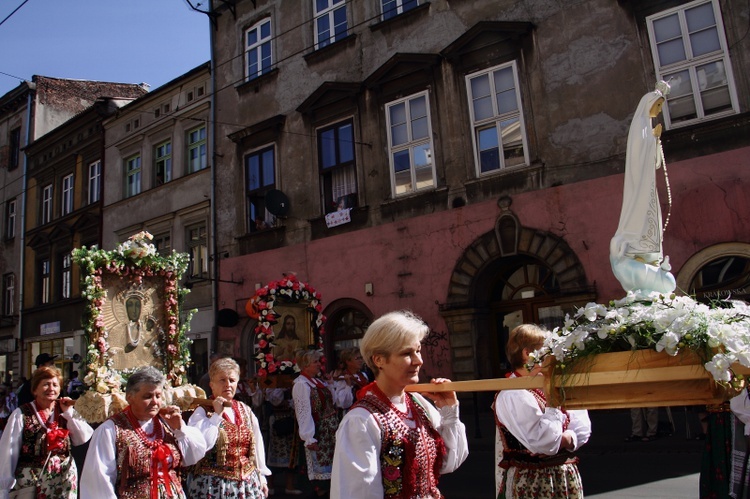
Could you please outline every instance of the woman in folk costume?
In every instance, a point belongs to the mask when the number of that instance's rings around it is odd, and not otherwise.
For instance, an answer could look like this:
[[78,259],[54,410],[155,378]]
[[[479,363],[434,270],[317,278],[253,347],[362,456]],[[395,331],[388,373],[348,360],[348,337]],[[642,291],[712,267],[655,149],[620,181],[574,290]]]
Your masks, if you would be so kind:
[[327,496],[329,491],[336,430],[340,421],[338,409],[350,406],[353,398],[351,390],[346,385],[343,389],[335,387],[333,383],[327,383],[317,377],[321,371],[321,352],[314,350],[305,350],[297,354],[296,362],[302,373],[294,380],[292,394],[299,436],[304,445],[308,476],[318,496],[323,497]]
[[363,370],[364,361],[358,347],[353,347],[342,350],[340,354],[339,368],[332,373],[332,378],[337,385],[341,386],[345,384],[349,385],[355,396],[358,391],[371,381]]
[[126,387],[126,399],[129,405],[121,412],[109,418],[96,429],[90,443],[81,479],[80,498],[85,499],[110,499],[115,497],[133,499],[182,499],[186,497],[183,491],[179,472],[181,467],[195,465],[206,453],[206,443],[200,431],[184,423],[179,408],[175,406],[162,407],[165,377],[158,369],[148,366],[140,368],[129,377]]
[[[581,477],[577,467],[578,458],[573,453],[587,442],[591,433],[591,424],[587,410],[566,410],[547,406],[544,391],[536,389],[522,390],[505,390],[498,393],[493,404],[496,420],[496,491],[498,499],[507,499],[525,497],[548,498],[583,498],[583,491]],[[506,348],[506,354],[514,371],[509,377],[534,376],[540,374],[540,366],[530,371],[525,367],[530,353],[542,347],[547,333],[536,325],[524,324],[511,330]]]
[[[409,312],[398,311],[385,314],[370,325],[360,343],[361,354],[375,375],[375,381],[362,389],[359,399],[344,417],[337,433],[332,478],[331,498],[379,499],[388,498],[410,499],[415,498],[438,499],[443,497],[438,488],[439,475],[454,471],[468,457],[468,446],[465,427],[459,419],[459,405],[454,391],[424,394],[435,402],[435,407],[419,394],[405,392],[405,386],[419,382],[419,370],[422,365],[421,342],[429,332],[429,327],[419,318]],[[443,383],[449,380],[437,378],[432,383]]]
[[43,497],[72,499],[78,496],[77,484],[78,476],[76,465],[71,454],[71,446],[84,444],[92,437],[93,429],[73,408],[75,401],[69,398],[59,398],[62,384],[62,374],[55,366],[39,367],[34,373],[31,380],[31,388],[34,400],[15,409],[11,414],[0,442],[0,498],[5,499],[10,491],[32,486],[39,481],[36,497]]
[[234,399],[240,377],[240,367],[232,358],[225,358],[216,361],[209,367],[210,385],[213,396],[213,408],[208,411],[202,407],[198,407],[189,420],[189,425],[198,429],[204,436],[208,450],[205,457],[195,466],[188,480],[188,496],[197,498],[262,499],[269,495],[266,476],[272,474],[266,465],[264,445],[258,420],[248,405]]

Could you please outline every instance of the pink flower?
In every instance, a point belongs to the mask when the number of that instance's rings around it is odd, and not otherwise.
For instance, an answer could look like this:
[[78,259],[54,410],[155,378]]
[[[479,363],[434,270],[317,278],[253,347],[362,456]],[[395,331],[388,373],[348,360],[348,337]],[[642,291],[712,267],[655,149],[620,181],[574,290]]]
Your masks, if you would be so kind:
[[177,353],[177,349],[176,345],[172,344],[170,344],[167,346],[167,350],[170,355],[174,355]]
[[259,348],[264,349],[266,348],[268,344],[266,340],[261,339],[258,343]]
[[271,373],[275,372],[277,369],[277,365],[273,363],[271,363],[268,368],[268,372]]
[[274,357],[273,355],[269,353],[270,354],[266,354],[265,358],[267,362],[272,362],[274,361]]
[[383,470],[383,474],[384,478],[391,481],[399,479],[401,476],[401,472],[397,467],[391,466],[386,466]]

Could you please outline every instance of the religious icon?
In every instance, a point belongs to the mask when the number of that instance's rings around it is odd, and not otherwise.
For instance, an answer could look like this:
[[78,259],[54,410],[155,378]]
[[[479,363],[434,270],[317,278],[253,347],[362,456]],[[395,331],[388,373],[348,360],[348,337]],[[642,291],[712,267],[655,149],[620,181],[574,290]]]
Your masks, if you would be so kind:
[[273,355],[277,361],[286,360],[294,360],[296,353],[314,343],[311,329],[309,323],[308,313],[304,307],[282,306],[277,306],[277,310],[282,318],[278,325],[278,329],[275,333]]

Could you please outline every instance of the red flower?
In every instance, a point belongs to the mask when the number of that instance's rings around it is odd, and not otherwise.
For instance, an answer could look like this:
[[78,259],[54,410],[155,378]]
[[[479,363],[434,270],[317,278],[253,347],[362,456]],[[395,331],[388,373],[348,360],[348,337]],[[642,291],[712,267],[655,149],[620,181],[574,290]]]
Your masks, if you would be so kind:
[[268,344],[266,340],[261,339],[258,343],[259,348],[264,349],[266,348]]
[[392,466],[386,466],[383,470],[383,474],[384,478],[390,481],[396,480],[400,478],[401,474],[400,470],[396,467]]
[[267,371],[264,369],[260,369],[257,371],[257,375],[261,377],[265,376],[267,375]]

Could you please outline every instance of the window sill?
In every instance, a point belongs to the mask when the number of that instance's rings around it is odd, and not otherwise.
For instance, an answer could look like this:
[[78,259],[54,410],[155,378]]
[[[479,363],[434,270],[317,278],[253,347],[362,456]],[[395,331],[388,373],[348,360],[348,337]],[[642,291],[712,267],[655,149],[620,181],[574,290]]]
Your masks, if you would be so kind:
[[267,250],[276,249],[283,246],[285,242],[285,237],[286,229],[284,225],[261,230],[243,235],[237,238],[240,249],[240,254],[244,255]]
[[308,66],[315,65],[332,57],[354,46],[356,41],[357,35],[355,34],[350,34],[342,39],[334,42],[322,48],[313,51],[303,56]]
[[314,240],[355,231],[367,226],[369,221],[369,206],[364,206],[352,208],[350,212],[351,221],[347,223],[333,227],[328,228],[326,223],[325,216],[323,216],[308,220],[311,227],[311,239]]
[[661,140],[664,146],[667,163],[739,148],[747,146],[747,138],[750,134],[750,112],[744,112],[689,125],[664,131],[661,136]]
[[449,189],[446,187],[439,187],[432,189],[415,193],[388,200],[381,204],[381,215],[383,220],[396,220],[418,216],[441,211],[447,209],[449,203],[448,196]]
[[279,72],[279,68],[275,67],[268,72],[258,77],[251,80],[243,81],[235,85],[235,88],[240,95],[251,91],[257,93],[263,85],[266,85],[277,79]]
[[417,7],[386,20],[381,20],[369,27],[372,32],[393,27],[410,22],[415,19],[420,15],[426,15],[430,7],[430,1],[425,1],[417,6]]

